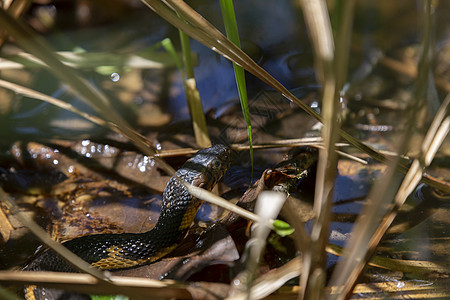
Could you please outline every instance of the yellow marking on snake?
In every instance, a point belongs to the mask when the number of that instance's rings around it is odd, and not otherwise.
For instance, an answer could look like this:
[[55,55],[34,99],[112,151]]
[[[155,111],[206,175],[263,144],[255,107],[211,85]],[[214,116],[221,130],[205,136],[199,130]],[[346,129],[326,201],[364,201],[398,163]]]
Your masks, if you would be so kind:
[[201,204],[201,202],[188,208],[184,215],[179,227],[179,230],[184,230],[190,228],[195,216],[196,215]]
[[26,286],[24,290],[24,298],[28,300],[36,300],[36,296],[34,292],[37,290],[37,286],[35,285],[28,285],[30,286]]
[[108,257],[100,259],[100,260],[91,264],[91,266],[104,270],[121,269],[126,268],[130,268],[136,266],[154,262],[169,253],[179,245],[176,244],[171,245],[171,246],[164,248],[152,256],[136,260],[128,259],[123,257],[123,249],[116,246],[112,246],[107,249]]

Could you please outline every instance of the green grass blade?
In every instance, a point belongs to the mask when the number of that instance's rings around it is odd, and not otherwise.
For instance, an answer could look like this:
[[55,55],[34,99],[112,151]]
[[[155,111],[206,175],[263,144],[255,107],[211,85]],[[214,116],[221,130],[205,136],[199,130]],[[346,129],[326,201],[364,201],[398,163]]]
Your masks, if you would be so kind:
[[194,78],[194,74],[193,67],[191,51],[190,45],[189,36],[181,30],[179,30],[179,33],[182,50],[184,66],[186,75],[185,74],[186,78]]
[[[193,126],[195,138],[198,145],[203,148],[210,147],[211,145],[211,141],[208,134],[205,117],[199,91],[196,86],[193,69],[192,56],[189,44],[189,37],[179,29],[183,56],[183,62],[182,62],[173,45],[170,39],[164,39],[161,43],[165,50],[172,55],[182,77],[183,86]],[[184,61],[184,67],[182,66]]]
[[180,72],[181,73],[183,73],[183,64],[173,45],[173,44],[169,38],[165,38],[167,39],[162,40],[160,44],[165,50],[167,52],[171,55],[173,60],[174,60],[176,66]]
[[[252,133],[252,129],[249,110],[248,103],[244,69],[240,66],[233,62],[234,71],[239,94],[240,101],[242,110],[245,120],[248,132],[249,149],[252,169],[253,171],[253,154]],[[232,0],[220,0],[220,4],[221,8],[227,36],[236,46],[240,48],[240,42],[234,8]]]
[[220,4],[225,27],[227,36],[236,46],[240,48],[241,47],[240,42],[237,25],[234,9],[233,2],[232,0],[220,0]]

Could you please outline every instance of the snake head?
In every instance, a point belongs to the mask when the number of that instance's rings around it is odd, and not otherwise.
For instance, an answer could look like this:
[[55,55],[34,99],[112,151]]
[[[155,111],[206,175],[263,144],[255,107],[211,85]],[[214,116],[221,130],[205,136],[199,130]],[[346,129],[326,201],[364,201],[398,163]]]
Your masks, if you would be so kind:
[[[195,186],[201,187],[208,190],[211,190],[224,174],[228,168],[231,162],[231,150],[226,145],[218,144],[211,147],[200,150],[195,156],[190,159],[183,165],[182,169],[189,169],[192,175],[195,171],[196,176],[191,177],[192,181],[190,183]],[[188,183],[189,179],[185,178]]]

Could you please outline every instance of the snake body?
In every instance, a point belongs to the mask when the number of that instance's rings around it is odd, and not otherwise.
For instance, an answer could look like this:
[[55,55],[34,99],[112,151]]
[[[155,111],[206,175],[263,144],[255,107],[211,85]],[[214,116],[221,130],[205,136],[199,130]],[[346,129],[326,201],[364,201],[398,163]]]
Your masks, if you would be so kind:
[[[158,260],[172,251],[185,236],[200,206],[202,201],[190,195],[179,179],[189,184],[211,190],[227,170],[231,160],[230,149],[220,144],[199,151],[181,167],[169,181],[163,193],[161,212],[155,227],[150,231],[142,233],[98,234],[84,236],[64,242],[63,245],[84,260],[93,266],[103,270],[110,270],[128,268],[150,263]],[[46,249],[39,252],[29,264],[23,270],[36,271],[76,272],[75,268],[50,249]],[[28,299],[39,298],[38,293],[29,286],[25,291],[25,295]]]

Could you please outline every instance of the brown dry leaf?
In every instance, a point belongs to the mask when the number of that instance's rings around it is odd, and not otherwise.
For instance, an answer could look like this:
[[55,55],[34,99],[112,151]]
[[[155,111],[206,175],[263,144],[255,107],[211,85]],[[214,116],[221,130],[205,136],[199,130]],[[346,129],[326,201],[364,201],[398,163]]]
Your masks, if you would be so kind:
[[[111,182],[107,179],[100,182],[95,181],[87,182],[81,182],[79,187],[71,194],[64,197],[60,194],[59,199],[65,198],[64,203],[57,213],[53,212],[53,215],[59,216],[52,223],[52,234],[59,239],[65,240],[88,234],[99,233],[143,232],[152,229],[158,218],[160,206],[160,196],[151,194],[145,189],[126,190],[126,186],[118,186],[118,182]],[[51,205],[41,204],[48,207]],[[50,202],[54,200],[49,199]]]
[[[244,208],[248,210],[253,210],[255,203],[255,201],[260,193],[265,190],[269,190],[279,183],[286,179],[292,179],[281,172],[270,169],[266,169],[263,173],[261,177],[250,187],[247,190],[238,202],[239,206]],[[235,222],[240,217],[234,213],[228,212],[222,220],[221,223],[227,225],[227,226]]]
[[[292,158],[289,159],[280,163],[273,169],[266,169],[258,180],[248,189],[240,199],[238,205],[248,210],[252,210],[256,200],[261,191],[266,190],[275,190],[287,193],[293,187],[301,180],[310,177],[311,173],[310,171],[317,160],[317,149],[309,147],[300,147],[293,152]],[[235,214],[230,212],[222,219],[221,223],[224,224],[229,225],[233,223],[240,217]]]
[[2,242],[5,243],[8,241],[11,235],[11,233],[14,229],[10,223],[2,208],[0,206],[0,233],[2,238]]
[[100,181],[106,178],[115,177],[118,181],[129,182],[143,185],[161,193],[164,189],[169,177],[161,175],[154,160],[150,159],[146,156],[132,151],[126,151],[110,145],[95,143],[89,140],[83,140],[83,141],[71,143],[71,142],[60,141],[51,147],[32,142],[26,144],[16,143],[11,148],[11,153],[14,159],[21,165],[27,165],[28,162],[24,161],[24,158],[31,158],[33,166],[37,169],[47,169],[56,170],[64,174],[69,177],[77,174],[81,174],[92,179]]

